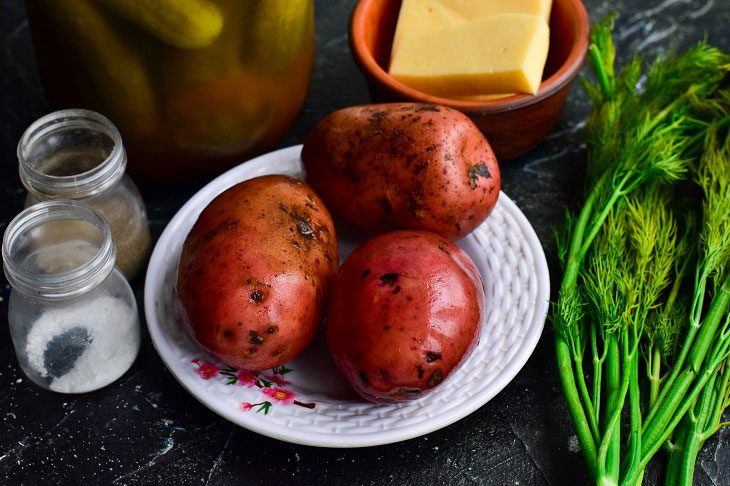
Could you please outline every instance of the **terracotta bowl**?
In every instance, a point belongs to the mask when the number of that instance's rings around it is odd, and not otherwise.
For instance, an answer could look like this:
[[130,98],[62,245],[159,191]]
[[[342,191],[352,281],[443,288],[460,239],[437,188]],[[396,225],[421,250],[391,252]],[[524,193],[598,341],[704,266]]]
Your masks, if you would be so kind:
[[350,24],[350,45],[353,56],[368,82],[372,98],[376,102],[399,101],[414,101],[445,105],[458,109],[468,115],[486,136],[499,159],[504,161],[527,153],[540,143],[555,127],[572,81],[578,73],[588,50],[590,25],[588,14],[580,0],[554,0],[550,21],[550,47],[541,85],[536,95],[520,94],[487,101],[465,101],[442,98],[423,93],[400,83],[387,73],[393,36],[402,0],[360,0],[353,11]]

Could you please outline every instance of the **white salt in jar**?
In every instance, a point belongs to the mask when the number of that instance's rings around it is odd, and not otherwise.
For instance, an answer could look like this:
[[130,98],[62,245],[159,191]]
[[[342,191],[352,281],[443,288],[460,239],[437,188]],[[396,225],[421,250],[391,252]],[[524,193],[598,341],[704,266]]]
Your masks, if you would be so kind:
[[33,382],[46,389],[66,393],[80,393],[98,389],[114,381],[127,371],[134,361],[140,348],[140,327],[136,303],[131,288],[119,269],[115,267],[116,252],[108,223],[98,212],[83,203],[67,200],[41,202],[21,212],[6,228],[2,245],[3,265],[7,279],[12,288],[9,304],[9,328],[20,367]]

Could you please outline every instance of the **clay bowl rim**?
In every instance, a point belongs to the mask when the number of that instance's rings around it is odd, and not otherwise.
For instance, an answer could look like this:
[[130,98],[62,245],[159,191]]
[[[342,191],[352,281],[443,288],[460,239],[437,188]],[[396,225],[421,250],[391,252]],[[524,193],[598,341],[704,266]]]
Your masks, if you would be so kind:
[[578,73],[587,55],[589,44],[590,20],[587,12],[581,0],[567,0],[573,21],[578,20],[577,42],[574,43],[567,58],[556,72],[541,83],[537,95],[519,94],[494,100],[474,101],[457,100],[433,96],[409,87],[390,76],[375,60],[371,51],[365,46],[363,33],[368,15],[372,8],[372,4],[377,0],[358,0],[350,18],[349,33],[350,48],[357,63],[366,76],[373,77],[380,84],[399,94],[405,100],[448,106],[470,114],[494,114],[516,110],[542,101],[554,95],[572,81]]

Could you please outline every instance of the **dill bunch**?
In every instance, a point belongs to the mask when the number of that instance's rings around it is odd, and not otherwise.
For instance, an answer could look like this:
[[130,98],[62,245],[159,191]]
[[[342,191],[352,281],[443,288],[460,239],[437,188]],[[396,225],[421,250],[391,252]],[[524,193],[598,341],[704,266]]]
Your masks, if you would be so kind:
[[[616,72],[615,49],[611,34],[615,16],[611,15],[594,26],[589,54],[596,81],[581,80],[594,106],[586,123],[587,157],[586,198],[579,214],[568,213],[564,230],[557,235],[557,246],[564,272],[558,299],[553,309],[558,369],[567,403],[590,475],[598,485],[640,485],[644,467],[691,408],[695,417],[698,397],[705,392],[714,419],[720,403],[726,403],[728,386],[724,378],[710,378],[719,370],[730,379],[730,363],[725,363],[730,345],[730,318],[724,318],[730,299],[727,277],[730,246],[730,221],[723,221],[730,205],[730,165],[727,139],[718,136],[730,123],[730,96],[725,85],[730,65],[729,55],[702,42],[680,54],[673,52],[656,59],[646,67],[640,55]],[[704,199],[699,215],[677,203],[675,183],[693,179],[702,189]],[[590,363],[590,373],[585,373],[584,362]],[[683,431],[683,438],[697,437]],[[706,307],[705,297],[713,299]]]

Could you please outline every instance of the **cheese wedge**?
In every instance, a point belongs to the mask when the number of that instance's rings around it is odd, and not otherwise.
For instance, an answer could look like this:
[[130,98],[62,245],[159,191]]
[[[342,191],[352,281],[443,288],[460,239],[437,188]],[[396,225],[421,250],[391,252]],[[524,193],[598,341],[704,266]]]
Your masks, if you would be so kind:
[[534,94],[538,90],[547,56],[549,45],[549,28],[544,18],[540,16],[520,14],[498,14],[434,30],[409,33],[402,36],[397,51],[391,60],[390,73],[394,78],[420,91],[442,97],[456,97],[517,92]]
[[393,56],[397,49],[400,39],[404,34],[431,30],[461,23],[492,15],[504,13],[519,13],[543,16],[548,23],[553,0],[403,0],[401,6],[393,42]]

